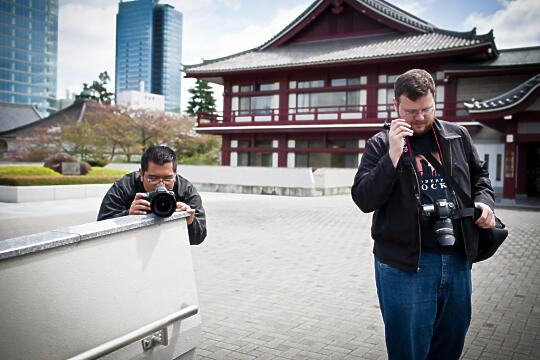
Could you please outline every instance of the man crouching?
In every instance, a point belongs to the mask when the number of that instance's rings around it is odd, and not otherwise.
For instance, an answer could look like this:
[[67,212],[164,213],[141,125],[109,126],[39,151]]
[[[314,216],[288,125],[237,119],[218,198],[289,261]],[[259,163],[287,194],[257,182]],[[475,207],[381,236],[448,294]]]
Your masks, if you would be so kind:
[[174,193],[176,200],[176,211],[187,211],[190,215],[187,219],[189,239],[191,245],[197,245],[203,242],[206,236],[206,220],[201,198],[194,186],[186,179],[176,173],[177,169],[177,158],[175,152],[165,146],[151,146],[142,155],[140,169],[124,176],[113,184],[102,201],[97,221],[129,215],[144,215],[150,212],[150,203],[147,199],[147,193],[153,192],[158,186],[163,186]]

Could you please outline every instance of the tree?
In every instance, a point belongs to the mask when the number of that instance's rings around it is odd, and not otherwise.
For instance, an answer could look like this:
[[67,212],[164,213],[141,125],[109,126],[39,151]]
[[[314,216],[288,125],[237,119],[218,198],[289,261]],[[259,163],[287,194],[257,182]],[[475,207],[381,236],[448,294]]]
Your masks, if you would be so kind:
[[114,93],[108,91],[106,87],[105,87],[111,79],[107,71],[103,71],[105,72],[100,73],[98,77],[99,81],[94,80],[91,86],[89,88],[86,83],[83,84],[84,90],[88,89],[92,89],[96,91],[99,97],[99,101],[104,104],[110,105],[111,104]]
[[192,116],[196,116],[197,112],[205,112],[212,113],[216,111],[215,105],[215,101],[212,90],[207,81],[197,79],[194,87],[188,90],[190,94],[192,94],[191,98],[188,103],[186,113]]
[[198,134],[194,131],[195,119],[185,116],[165,112],[106,105],[94,103],[88,103],[83,118],[66,118],[52,127],[36,129],[33,135],[21,139],[21,146],[18,156],[29,160],[36,161],[42,160],[57,152],[65,152],[92,163],[98,163],[124,159],[131,163],[132,158],[140,156],[145,149],[152,145],[166,145],[175,151],[180,162],[194,164],[218,164],[220,152],[220,137]]

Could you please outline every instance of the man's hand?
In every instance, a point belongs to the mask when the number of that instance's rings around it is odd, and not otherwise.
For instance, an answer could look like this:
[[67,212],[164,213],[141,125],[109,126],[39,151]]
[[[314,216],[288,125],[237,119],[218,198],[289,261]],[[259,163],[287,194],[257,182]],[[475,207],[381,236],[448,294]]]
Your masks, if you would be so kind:
[[391,123],[389,134],[389,155],[395,168],[397,166],[398,162],[401,155],[403,153],[404,139],[405,136],[413,136],[413,131],[410,125],[403,119],[394,119]]
[[190,215],[186,220],[188,225],[190,225],[193,223],[195,215],[195,210],[190,208],[190,206],[182,202],[177,202],[176,212],[185,211],[187,211]]
[[150,210],[150,202],[149,202],[143,198],[147,198],[145,193],[137,193],[132,203],[131,204],[128,214],[131,215],[143,215],[147,214]]
[[480,209],[482,210],[482,214],[481,215],[475,222],[478,227],[488,229],[486,228],[491,228],[495,227],[495,217],[493,212],[489,206],[485,204],[480,202],[476,202],[475,207]]

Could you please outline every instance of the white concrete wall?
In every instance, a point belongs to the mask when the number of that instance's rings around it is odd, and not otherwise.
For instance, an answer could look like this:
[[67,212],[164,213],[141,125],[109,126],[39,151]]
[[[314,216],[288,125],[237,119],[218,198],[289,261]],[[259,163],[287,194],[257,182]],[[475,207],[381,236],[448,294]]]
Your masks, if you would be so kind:
[[318,168],[314,173],[315,186],[318,188],[335,188],[346,187],[350,188],[352,186],[357,169],[349,168],[340,169],[334,168]]
[[31,202],[44,201],[59,200],[79,198],[103,197],[112,184],[84,184],[82,185],[60,185],[38,186],[8,186],[0,185],[0,202],[8,202],[12,203],[23,202]]
[[[173,313],[188,305],[198,305],[198,298],[185,218],[173,220],[111,234],[106,233],[114,231],[115,219],[63,229],[44,234],[64,232],[69,235],[81,233],[81,239],[93,232],[108,228],[105,234],[70,245],[66,245],[0,260],[0,354],[2,359],[66,359],[133,331]],[[150,353],[143,351],[139,340],[107,357],[117,359],[174,359],[196,346],[200,341],[201,316],[198,314],[169,326],[169,346],[155,346]],[[25,244],[25,237],[16,239]]]
[[311,188],[314,186],[314,182],[311,168],[279,168],[257,167],[239,167],[217,166],[183,165],[178,165],[178,173],[188,179],[193,183],[224,184],[229,185],[264,186],[286,187]]
[[[289,168],[218,166],[185,165],[179,164],[178,173],[194,183],[200,191],[238,192],[245,193],[256,193],[303,196],[325,195],[343,193],[348,193],[353,182],[357,169],[323,168],[317,169],[314,173],[311,168]],[[138,170],[139,164],[110,164],[105,167],[130,171]]]
[[[199,191],[286,195],[293,196],[309,196],[348,193],[357,169],[321,168],[314,171],[310,168],[285,168],[251,167],[206,166],[200,165],[178,165],[178,173],[186,178],[196,186]],[[46,201],[78,198],[103,197],[112,184],[88,184],[84,185],[25,186],[0,186],[0,202],[21,202]],[[106,166],[108,168],[135,171],[139,169],[139,164],[112,163]]]

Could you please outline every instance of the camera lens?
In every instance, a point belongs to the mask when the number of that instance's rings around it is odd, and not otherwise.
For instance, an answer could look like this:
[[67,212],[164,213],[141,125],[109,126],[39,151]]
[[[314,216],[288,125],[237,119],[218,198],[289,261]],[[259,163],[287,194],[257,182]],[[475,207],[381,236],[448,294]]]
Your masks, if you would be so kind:
[[151,211],[156,215],[162,217],[168,217],[174,213],[176,209],[176,202],[174,196],[167,193],[159,193],[152,199],[151,204]]
[[438,242],[441,246],[450,246],[454,245],[455,241],[453,226],[451,219],[445,218],[446,219],[441,219],[435,222],[434,227],[434,231],[436,238]]

